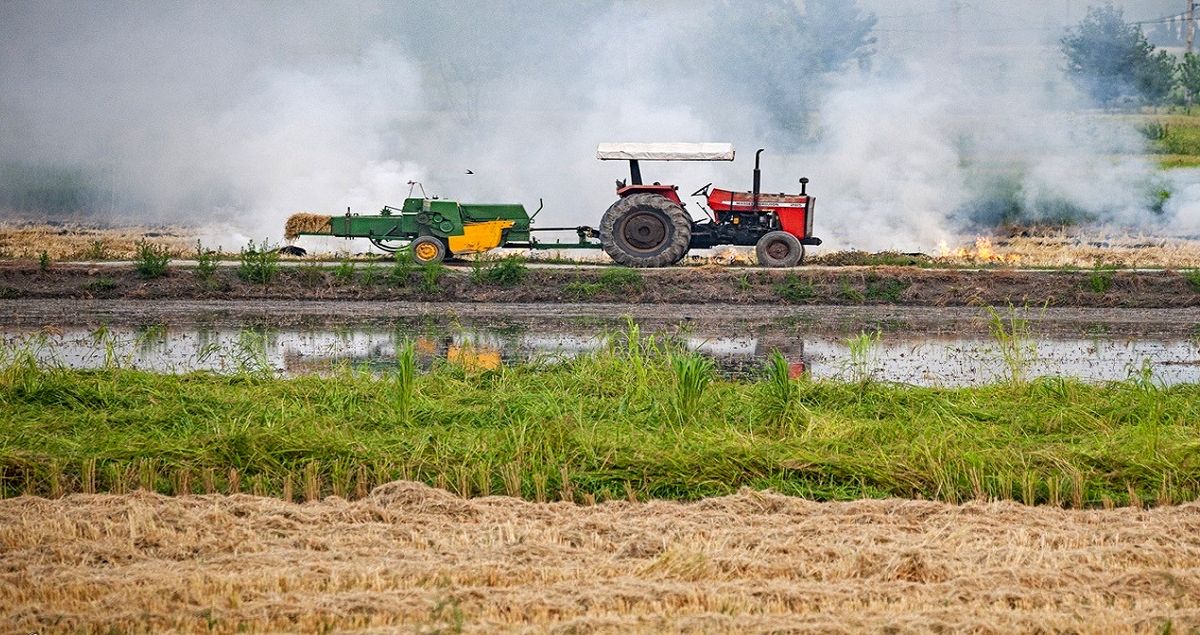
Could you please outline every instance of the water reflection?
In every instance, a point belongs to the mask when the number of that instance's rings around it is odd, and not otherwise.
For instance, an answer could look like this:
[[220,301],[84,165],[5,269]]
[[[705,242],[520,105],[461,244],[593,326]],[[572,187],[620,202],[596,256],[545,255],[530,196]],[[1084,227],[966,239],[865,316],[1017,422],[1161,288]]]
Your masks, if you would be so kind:
[[[10,348],[27,346],[42,360],[76,368],[129,367],[164,372],[257,370],[267,368],[284,375],[327,373],[344,364],[380,372],[394,366],[398,346],[413,341],[423,368],[442,360],[479,370],[525,361],[554,362],[604,347],[606,338],[597,334],[500,329],[369,328],[326,330],[277,330],[152,327],[140,329],[112,327],[98,330],[10,331],[3,335]],[[1009,372],[995,343],[981,338],[887,335],[874,344],[859,368],[849,368],[851,352],[846,339],[793,335],[785,331],[741,336],[705,334],[701,328],[674,335],[682,345],[712,358],[721,372],[732,377],[758,374],[768,356],[777,351],[787,360],[795,377],[807,371],[817,378],[847,378],[865,373],[877,380],[923,385],[963,385],[1003,380]],[[1141,375],[1149,367],[1155,381],[1168,384],[1200,382],[1200,348],[1196,341],[1094,338],[1033,339],[1035,354],[1023,372],[1028,377],[1052,375],[1075,377],[1090,381],[1118,380]]]

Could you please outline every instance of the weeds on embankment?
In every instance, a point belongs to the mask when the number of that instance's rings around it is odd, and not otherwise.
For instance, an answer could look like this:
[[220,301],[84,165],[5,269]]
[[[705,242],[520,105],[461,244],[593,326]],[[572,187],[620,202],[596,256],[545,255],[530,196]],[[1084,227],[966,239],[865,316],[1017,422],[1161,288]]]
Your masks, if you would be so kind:
[[400,478],[422,481],[467,496],[506,494],[539,501],[556,498],[585,502],[621,498],[695,499],[751,486],[822,500],[894,496],[940,500],[997,499],[1075,507],[1180,503],[1200,496],[1196,438],[1200,438],[1200,385],[1164,387],[1140,380],[1094,385],[1057,377],[970,388],[919,388],[856,377],[854,382],[795,380],[777,358],[758,381],[723,380],[675,344],[641,336],[633,327],[603,350],[565,361],[530,363],[487,370],[444,361],[418,375],[409,349],[402,349],[400,369],[379,376],[346,368],[331,376],[282,379],[248,366],[236,375],[164,375],[114,367],[97,371],[73,371],[38,363],[30,350],[8,350],[0,369],[0,477],[4,496],[143,489],[175,494],[243,491],[295,499],[361,496],[377,484]]

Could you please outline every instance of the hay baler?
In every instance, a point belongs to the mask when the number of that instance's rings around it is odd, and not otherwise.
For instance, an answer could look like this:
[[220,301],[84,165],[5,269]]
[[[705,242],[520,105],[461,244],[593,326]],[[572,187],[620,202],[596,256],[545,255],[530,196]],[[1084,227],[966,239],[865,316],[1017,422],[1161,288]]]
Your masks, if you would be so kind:
[[[530,216],[522,204],[470,204],[437,198],[413,197],[410,192],[401,207],[384,206],[377,215],[352,214],[348,208],[346,215],[330,216],[300,213],[288,218],[284,236],[291,241],[301,235],[366,238],[376,247],[389,253],[409,249],[415,261],[422,264],[438,262],[449,256],[460,256],[484,252],[497,247],[566,249],[571,248],[599,248],[598,244],[587,240],[597,236],[596,230],[588,227],[553,227],[533,229],[532,224],[541,207]],[[532,234],[539,231],[575,231],[579,242],[571,243],[538,241]]]

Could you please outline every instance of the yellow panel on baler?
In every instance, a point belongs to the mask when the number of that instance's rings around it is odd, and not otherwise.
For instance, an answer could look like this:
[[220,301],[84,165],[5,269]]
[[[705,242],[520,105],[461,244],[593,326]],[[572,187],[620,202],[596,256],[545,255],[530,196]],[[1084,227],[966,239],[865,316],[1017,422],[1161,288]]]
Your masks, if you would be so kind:
[[513,226],[515,221],[507,220],[496,220],[464,224],[462,236],[450,236],[448,239],[450,251],[455,254],[479,253],[500,246],[503,230]]

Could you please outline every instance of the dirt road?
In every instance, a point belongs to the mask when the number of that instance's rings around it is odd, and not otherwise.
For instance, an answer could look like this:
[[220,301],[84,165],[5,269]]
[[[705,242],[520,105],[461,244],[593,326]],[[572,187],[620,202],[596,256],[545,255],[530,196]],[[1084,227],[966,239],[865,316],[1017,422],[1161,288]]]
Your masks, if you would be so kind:
[[0,621],[15,632],[264,632],[718,632],[1144,632],[1200,627],[1200,503],[1165,508],[1074,511],[999,503],[947,504],[894,500],[823,503],[753,492],[689,503],[538,504],[497,497],[469,500],[410,482],[392,482],[355,503],[334,499],[304,505],[247,496],[74,495],[58,501],[26,497],[0,501]]

